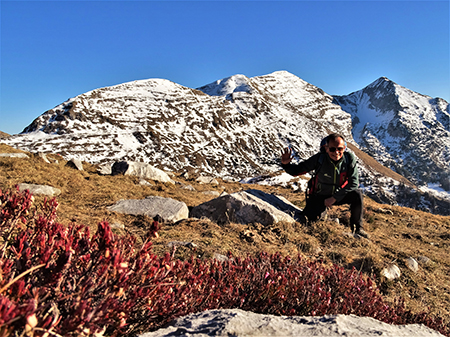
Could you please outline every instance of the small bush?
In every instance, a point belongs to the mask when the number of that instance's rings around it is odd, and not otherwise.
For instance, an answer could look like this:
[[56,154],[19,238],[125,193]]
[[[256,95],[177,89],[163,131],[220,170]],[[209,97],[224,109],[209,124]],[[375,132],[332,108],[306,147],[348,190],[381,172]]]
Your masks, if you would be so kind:
[[106,222],[99,223],[97,231],[92,236],[87,227],[72,223],[66,228],[56,221],[56,199],[46,200],[39,206],[34,206],[30,192],[0,191],[0,336],[43,336],[47,333],[69,336],[128,335],[160,328],[176,317],[208,309],[235,308],[266,314],[294,315],[352,314],[373,317],[385,322],[398,324],[421,323],[448,335],[450,330],[439,318],[435,319],[425,313],[413,314],[405,309],[401,300],[395,305],[387,305],[371,280],[355,270],[347,270],[335,265],[326,267],[321,261],[311,261],[262,253],[255,257],[237,258],[230,255],[228,261],[192,259],[186,261],[176,260],[168,253],[160,257],[152,253],[150,239],[155,236],[158,226],[153,226],[143,244],[137,249],[134,236],[115,236]]

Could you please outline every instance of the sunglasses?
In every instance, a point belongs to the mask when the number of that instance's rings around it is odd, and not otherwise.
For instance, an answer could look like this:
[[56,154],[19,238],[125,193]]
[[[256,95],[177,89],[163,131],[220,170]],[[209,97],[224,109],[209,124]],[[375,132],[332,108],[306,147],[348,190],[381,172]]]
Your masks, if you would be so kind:
[[343,147],[330,147],[327,149],[331,152],[335,152],[337,151],[341,152],[345,150],[345,148]]

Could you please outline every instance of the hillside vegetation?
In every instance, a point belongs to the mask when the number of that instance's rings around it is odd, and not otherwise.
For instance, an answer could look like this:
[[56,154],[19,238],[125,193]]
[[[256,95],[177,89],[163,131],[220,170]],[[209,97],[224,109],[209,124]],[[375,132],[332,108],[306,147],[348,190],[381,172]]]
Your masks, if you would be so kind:
[[[206,219],[189,219],[174,223],[162,225],[158,238],[153,239],[153,251],[161,255],[172,250],[167,245],[172,241],[185,241],[194,243],[196,248],[180,247],[174,252],[176,258],[184,260],[192,256],[207,258],[230,254],[243,257],[261,252],[273,253],[278,252],[283,256],[298,256],[313,261],[320,261],[327,265],[337,264],[350,271],[354,267],[374,280],[385,300],[393,304],[399,297],[404,299],[407,309],[417,313],[425,311],[447,320],[450,315],[450,257],[448,253],[450,234],[450,217],[440,216],[400,207],[379,204],[365,197],[365,229],[370,235],[370,240],[356,239],[346,234],[349,212],[346,206],[336,207],[329,211],[329,220],[324,220],[307,227],[297,223],[293,225],[281,224],[266,228],[260,224],[231,224],[220,226]],[[218,186],[196,184],[195,180],[186,181],[176,174],[173,180],[193,185],[195,191],[181,190],[179,184],[174,185],[152,182],[153,186],[140,186],[138,178],[129,176],[103,176],[97,173],[97,167],[84,162],[84,171],[78,171],[66,166],[66,161],[56,155],[48,155],[59,162],[49,165],[37,156],[27,153],[31,159],[0,158],[0,190],[12,189],[18,183],[42,184],[59,188],[63,192],[58,197],[58,221],[64,224],[74,223],[88,225],[94,233],[98,223],[105,220],[111,224],[120,223],[125,225],[125,229],[112,229],[119,234],[127,232],[137,237],[137,244],[142,244],[152,222],[149,217],[124,215],[110,212],[105,208],[122,199],[141,199],[152,195],[172,198],[186,203],[190,208],[214,198],[201,192],[214,190],[228,193],[254,188],[283,196],[298,206],[303,207],[304,195],[285,188],[243,184],[220,181]],[[382,270],[393,262],[401,268],[402,276],[395,280],[387,280],[382,274]],[[406,267],[405,260],[409,257],[417,258],[424,255],[431,261],[420,265],[419,271],[413,272]],[[0,144],[0,153],[19,151],[8,146]],[[35,204],[44,201],[43,197],[35,196]],[[332,220],[338,218],[340,223]]]

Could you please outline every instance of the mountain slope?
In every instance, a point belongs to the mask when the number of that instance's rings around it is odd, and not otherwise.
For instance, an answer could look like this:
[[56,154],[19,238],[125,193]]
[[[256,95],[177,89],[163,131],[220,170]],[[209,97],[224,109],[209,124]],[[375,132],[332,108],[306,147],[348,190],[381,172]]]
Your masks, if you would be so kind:
[[393,82],[383,76],[363,89],[345,96],[335,96],[335,103],[339,104],[343,110],[351,114],[353,123],[353,136],[363,150],[373,156],[376,160],[412,180],[422,184],[430,182],[440,182],[445,185],[450,173],[450,122],[449,105],[444,99],[434,98],[416,93]]
[[338,131],[345,134],[351,142],[351,118],[332,102],[333,98],[317,88],[286,72],[276,72],[269,75],[249,79],[241,74],[196,90],[182,86],[166,80],[156,79],[132,82],[95,90],[78,96],[44,113],[9,143],[34,151],[57,152],[66,157],[73,157],[94,163],[125,159],[147,162],[172,170],[198,169],[221,176],[244,177],[278,169],[277,161],[282,147],[291,144],[299,151],[300,156],[305,157],[315,152],[320,139],[331,131]]
[[[368,159],[358,150],[360,142],[366,152],[375,156],[378,161],[415,180],[419,171],[413,172],[414,165],[420,165],[422,172],[433,172],[433,179],[444,179],[449,166],[448,145],[448,102],[436,99],[432,108],[425,105],[427,98],[382,78],[363,90],[347,96],[333,97],[311,84],[286,71],[279,71],[271,74],[249,78],[243,75],[235,75],[193,90],[164,79],[141,80],[94,90],[72,98],[39,116],[19,135],[15,135],[3,141],[9,145],[32,152],[57,153],[68,159],[74,158],[94,163],[110,163],[120,160],[131,160],[149,163],[159,168],[179,172],[201,172],[235,180],[280,172],[279,158],[282,148],[290,144],[295,151],[295,160],[304,159],[316,152],[323,137],[332,132],[338,132],[345,136],[350,148],[358,157],[361,183],[366,193],[377,201],[402,205],[444,214],[450,212],[447,201],[441,202],[431,195],[424,200],[421,192],[411,192],[414,185]],[[423,115],[421,125],[413,124],[416,118],[410,114],[411,106],[418,106],[414,113]],[[423,126],[427,127],[426,144],[417,140]],[[446,145],[439,149],[440,139],[444,140]],[[435,151],[425,151],[434,146]]]

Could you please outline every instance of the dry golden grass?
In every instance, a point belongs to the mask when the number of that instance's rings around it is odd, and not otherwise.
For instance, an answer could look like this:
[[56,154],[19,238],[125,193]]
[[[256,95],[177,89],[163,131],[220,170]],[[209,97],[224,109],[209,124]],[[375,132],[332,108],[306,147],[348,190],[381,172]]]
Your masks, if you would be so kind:
[[[348,208],[344,206],[335,207],[330,210],[329,217],[341,221],[321,221],[308,228],[297,223],[291,225],[281,223],[267,228],[259,224],[231,224],[220,226],[207,219],[188,219],[172,224],[164,224],[154,242],[154,251],[159,254],[169,251],[168,243],[175,241],[193,242],[197,248],[177,247],[175,257],[184,259],[194,254],[199,257],[208,258],[229,253],[238,256],[257,253],[261,251],[276,252],[293,256],[299,254],[307,258],[320,259],[327,263],[335,263],[347,268],[356,268],[374,279],[381,291],[390,302],[399,297],[404,298],[408,308],[415,312],[427,311],[445,318],[450,317],[450,257],[448,253],[450,234],[450,217],[434,215],[406,208],[379,204],[365,197],[365,226],[370,235],[370,240],[363,239],[359,240],[345,234],[350,231],[346,226],[349,216]],[[140,185],[138,178],[127,176],[103,176],[98,174],[96,166],[83,162],[85,171],[77,171],[66,166],[66,161],[54,154],[49,157],[58,160],[58,164],[47,164],[37,156],[29,154],[31,159],[0,158],[0,189],[12,188],[19,183],[45,184],[61,189],[62,193],[57,199],[60,205],[58,211],[60,223],[67,224],[74,222],[87,225],[95,230],[98,222],[106,220],[110,223],[120,223],[125,225],[125,230],[114,229],[119,235],[128,232],[140,238],[144,237],[151,222],[149,217],[125,215],[110,212],[105,208],[121,199],[140,199],[153,195],[171,198],[185,202],[190,208],[213,198],[201,192],[208,190],[225,191],[229,193],[254,188],[284,196],[296,205],[302,206],[304,195],[285,188],[220,182],[219,186],[200,185],[193,181],[186,181],[177,176],[173,179],[179,182],[192,185],[197,191],[189,191],[180,188],[181,184],[172,185],[154,182],[152,187]],[[381,276],[381,270],[391,263],[396,263],[403,273],[400,279],[390,281]],[[404,263],[407,257],[427,256],[432,262],[421,265],[417,273],[410,271]],[[0,153],[20,151],[0,143]],[[44,198],[36,196],[37,205]]]

